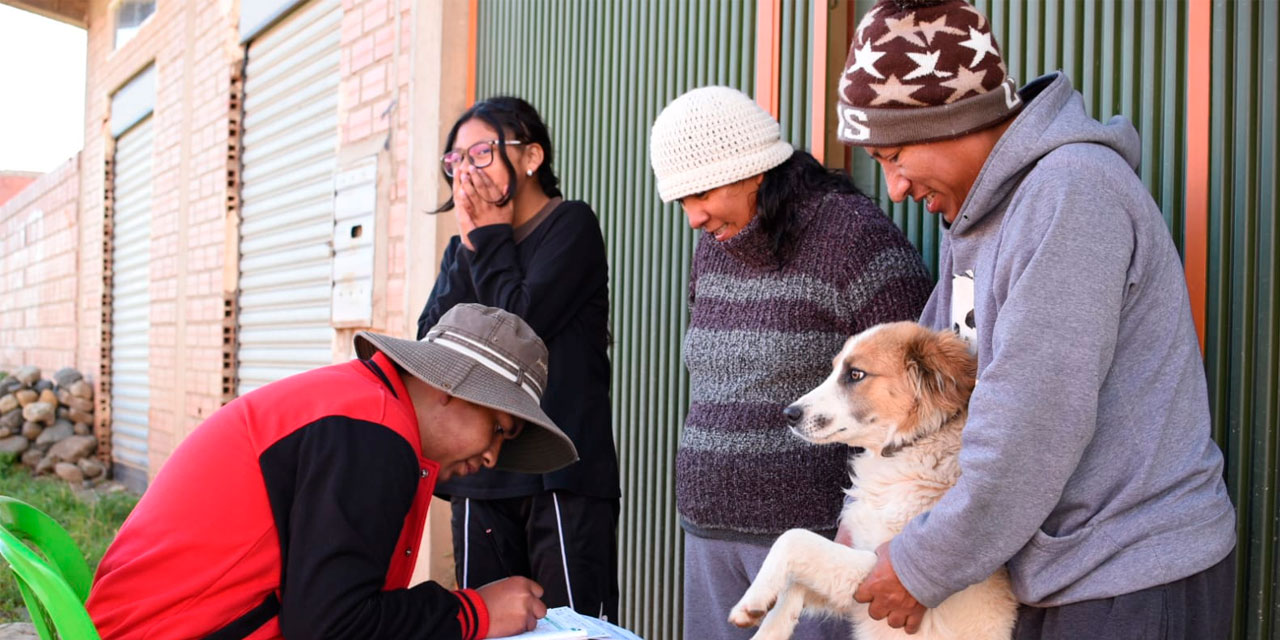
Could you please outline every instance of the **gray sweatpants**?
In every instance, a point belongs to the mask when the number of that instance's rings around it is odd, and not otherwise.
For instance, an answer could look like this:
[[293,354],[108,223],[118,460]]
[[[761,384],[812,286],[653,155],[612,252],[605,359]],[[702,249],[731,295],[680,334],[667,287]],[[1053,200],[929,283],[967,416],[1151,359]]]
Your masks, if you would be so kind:
[[1227,557],[1209,569],[1183,579],[1132,593],[1105,599],[1086,601],[1049,608],[1020,607],[1014,640],[1225,640],[1230,634],[1235,582],[1235,553],[1234,549]]
[[[748,640],[756,629],[740,629],[727,622],[730,609],[741,597],[757,574],[770,549],[768,545],[704,538],[686,533],[684,557],[684,639],[689,640]],[[848,623],[841,619],[826,619],[802,618],[793,635],[793,640],[844,640],[853,637]]]

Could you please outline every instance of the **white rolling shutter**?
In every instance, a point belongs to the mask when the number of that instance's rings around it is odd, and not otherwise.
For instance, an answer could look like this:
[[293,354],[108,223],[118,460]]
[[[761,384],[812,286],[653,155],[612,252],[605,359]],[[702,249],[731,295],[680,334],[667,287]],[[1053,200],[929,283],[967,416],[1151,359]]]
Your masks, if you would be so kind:
[[118,466],[124,466],[141,472],[141,481],[145,482],[149,465],[148,451],[150,298],[149,294],[152,190],[153,118],[147,117],[118,138],[115,151],[112,250],[111,418],[113,462]]
[[246,70],[242,186],[238,377],[238,395],[275,380],[332,362],[334,331],[330,322],[334,216],[333,187],[336,162],[341,8],[340,0],[316,0],[302,6],[249,44]]

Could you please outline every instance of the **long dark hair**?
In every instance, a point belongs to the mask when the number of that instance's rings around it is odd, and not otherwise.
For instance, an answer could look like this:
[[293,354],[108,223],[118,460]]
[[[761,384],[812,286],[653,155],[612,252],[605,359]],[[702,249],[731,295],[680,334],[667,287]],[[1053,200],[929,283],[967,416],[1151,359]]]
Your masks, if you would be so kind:
[[796,149],[787,160],[765,173],[757,194],[756,213],[762,230],[770,240],[770,249],[779,263],[784,264],[789,260],[798,232],[798,208],[807,205],[815,197],[827,193],[856,194],[860,193],[849,175],[842,171],[825,167],[806,151]]
[[[559,180],[553,169],[554,152],[547,127],[534,107],[523,99],[511,96],[497,96],[474,104],[455,121],[446,139],[445,150],[453,149],[459,128],[469,120],[476,119],[483,121],[497,132],[499,143],[494,152],[505,168],[509,177],[507,190],[496,204],[501,206],[508,203],[514,195],[516,180],[516,171],[503,149],[509,132],[513,140],[525,143],[536,143],[543,148],[543,161],[535,174],[542,191],[549,197],[563,196],[558,186]],[[449,199],[437,209],[435,213],[452,210],[454,203],[451,190]],[[452,188],[453,178],[444,173],[445,179]]]

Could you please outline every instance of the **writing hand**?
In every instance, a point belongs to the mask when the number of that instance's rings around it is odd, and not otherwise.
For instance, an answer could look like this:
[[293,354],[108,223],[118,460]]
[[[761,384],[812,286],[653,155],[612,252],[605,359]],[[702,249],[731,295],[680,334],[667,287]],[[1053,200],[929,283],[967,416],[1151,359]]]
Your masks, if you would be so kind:
[[538,620],[546,615],[547,608],[540,599],[543,594],[543,589],[538,583],[521,576],[514,576],[492,582],[477,589],[489,612],[489,626],[488,637],[500,637],[514,635],[535,629]]

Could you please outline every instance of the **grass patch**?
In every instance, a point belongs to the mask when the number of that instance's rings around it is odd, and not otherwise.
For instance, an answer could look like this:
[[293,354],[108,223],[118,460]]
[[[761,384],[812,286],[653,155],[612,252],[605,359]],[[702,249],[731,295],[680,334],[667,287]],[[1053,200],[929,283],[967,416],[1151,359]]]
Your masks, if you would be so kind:
[[[91,571],[95,571],[107,547],[125,519],[137,503],[139,497],[127,491],[109,492],[75,491],[66,482],[54,477],[32,477],[26,467],[3,465],[0,469],[0,494],[16,498],[34,506],[51,516],[66,529],[86,558]],[[26,612],[17,584],[7,566],[0,559],[0,566],[4,566],[0,580],[0,622],[11,622],[26,619]]]

